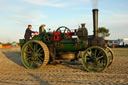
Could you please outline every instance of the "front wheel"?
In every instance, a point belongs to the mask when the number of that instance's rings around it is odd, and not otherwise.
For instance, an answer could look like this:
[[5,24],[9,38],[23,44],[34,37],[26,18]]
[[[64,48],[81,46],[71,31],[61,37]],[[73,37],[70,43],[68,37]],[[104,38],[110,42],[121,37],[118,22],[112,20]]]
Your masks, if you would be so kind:
[[114,61],[114,54],[111,48],[107,47],[106,46],[106,50],[105,48],[107,54],[108,54],[109,61],[108,66],[109,68],[111,66]]
[[105,70],[108,64],[108,59],[106,51],[102,48],[97,46],[94,46],[90,47],[86,49],[82,58],[82,62],[85,69],[89,72],[101,72]]

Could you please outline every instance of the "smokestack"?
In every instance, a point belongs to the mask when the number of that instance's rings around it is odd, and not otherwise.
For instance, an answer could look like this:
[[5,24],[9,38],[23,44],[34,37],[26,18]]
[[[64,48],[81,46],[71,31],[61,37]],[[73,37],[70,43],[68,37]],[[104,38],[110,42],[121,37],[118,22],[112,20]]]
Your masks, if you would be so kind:
[[98,37],[98,9],[94,9],[92,10],[93,14],[93,27],[94,37]]

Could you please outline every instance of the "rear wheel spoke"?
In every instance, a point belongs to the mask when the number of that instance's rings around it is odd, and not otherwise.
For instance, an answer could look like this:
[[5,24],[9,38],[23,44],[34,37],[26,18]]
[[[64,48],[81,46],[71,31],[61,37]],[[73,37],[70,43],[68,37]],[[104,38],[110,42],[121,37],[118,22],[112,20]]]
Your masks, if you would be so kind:
[[29,45],[28,43],[28,47],[31,49],[32,53],[34,51],[31,43]]
[[35,52],[38,53],[41,51],[41,48],[37,48],[39,49]]
[[31,58],[32,57],[27,57],[26,60],[30,60]]
[[38,44],[35,44],[34,47],[34,52],[36,52]]
[[37,61],[33,61],[36,65],[40,66],[41,64]]
[[31,54],[33,52],[29,51],[23,51],[27,54]]

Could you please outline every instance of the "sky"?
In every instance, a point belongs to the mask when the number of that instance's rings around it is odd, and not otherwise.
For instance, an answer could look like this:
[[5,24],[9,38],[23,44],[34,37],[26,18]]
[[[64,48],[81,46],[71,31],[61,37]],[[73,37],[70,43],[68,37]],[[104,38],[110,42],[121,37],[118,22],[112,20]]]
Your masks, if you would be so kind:
[[24,38],[24,34],[28,24],[34,25],[33,26],[32,30],[37,31],[39,31],[39,26],[42,24],[46,24],[46,29],[52,28],[50,29],[55,30],[59,27],[64,25],[68,27],[71,29],[77,29],[80,24],[82,23],[86,23],[86,28],[88,29],[89,35],[92,35],[93,33],[93,28],[92,9],[94,8],[98,8],[99,10],[99,27],[106,27],[110,32],[110,36],[106,39],[113,39],[124,38],[128,38],[128,0],[0,0],[0,42],[8,42],[17,41],[18,43],[19,39],[20,39]]

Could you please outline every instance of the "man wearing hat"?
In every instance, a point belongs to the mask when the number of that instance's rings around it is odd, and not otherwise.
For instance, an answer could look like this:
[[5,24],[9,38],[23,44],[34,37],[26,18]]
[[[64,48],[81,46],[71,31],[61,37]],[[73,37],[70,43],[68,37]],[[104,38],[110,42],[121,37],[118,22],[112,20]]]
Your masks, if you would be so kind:
[[47,31],[45,29],[44,27],[47,25],[43,24],[39,27],[39,34],[40,34]]

